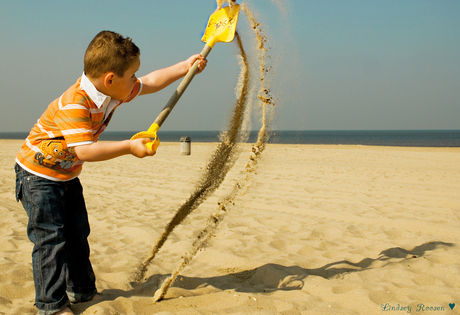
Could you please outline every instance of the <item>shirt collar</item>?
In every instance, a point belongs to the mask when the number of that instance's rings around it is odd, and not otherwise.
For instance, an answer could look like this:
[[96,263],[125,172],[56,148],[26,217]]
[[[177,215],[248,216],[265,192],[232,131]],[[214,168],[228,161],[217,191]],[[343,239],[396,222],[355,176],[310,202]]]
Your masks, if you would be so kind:
[[96,88],[91,81],[87,78],[85,74],[83,72],[81,79],[80,85],[81,87],[88,95],[98,108],[100,108],[107,104],[111,101],[111,97],[104,94],[97,90]]

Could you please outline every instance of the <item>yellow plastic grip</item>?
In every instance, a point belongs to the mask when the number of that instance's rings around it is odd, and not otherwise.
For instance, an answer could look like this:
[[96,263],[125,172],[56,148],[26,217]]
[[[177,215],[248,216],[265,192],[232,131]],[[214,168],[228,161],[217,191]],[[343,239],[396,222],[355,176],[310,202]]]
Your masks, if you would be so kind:
[[156,151],[160,144],[160,141],[158,137],[156,137],[153,141],[146,143],[146,147],[155,152],[156,152]]
[[159,126],[155,123],[153,123],[147,131],[143,131],[138,133],[134,135],[131,139],[132,140],[140,138],[149,138],[153,141],[146,143],[146,147],[155,152],[156,152],[157,148],[159,147],[160,143],[159,137],[157,135],[157,131],[159,130]]

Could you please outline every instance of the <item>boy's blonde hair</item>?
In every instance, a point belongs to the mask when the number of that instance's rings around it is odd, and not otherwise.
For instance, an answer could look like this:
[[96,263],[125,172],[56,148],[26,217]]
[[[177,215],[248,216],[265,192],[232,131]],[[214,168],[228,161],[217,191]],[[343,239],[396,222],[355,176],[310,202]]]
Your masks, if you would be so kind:
[[92,78],[96,78],[108,72],[114,72],[119,77],[123,77],[125,72],[135,61],[140,54],[140,50],[132,41],[129,37],[125,38],[120,34],[110,31],[102,31],[94,37],[87,49],[84,58],[84,69],[85,75]]

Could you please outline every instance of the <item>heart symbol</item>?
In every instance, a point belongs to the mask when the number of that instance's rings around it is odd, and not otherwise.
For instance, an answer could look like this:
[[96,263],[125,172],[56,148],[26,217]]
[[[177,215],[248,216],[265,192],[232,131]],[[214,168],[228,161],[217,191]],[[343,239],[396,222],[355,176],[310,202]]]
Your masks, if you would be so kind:
[[452,311],[455,306],[455,303],[449,303],[449,307],[450,307]]

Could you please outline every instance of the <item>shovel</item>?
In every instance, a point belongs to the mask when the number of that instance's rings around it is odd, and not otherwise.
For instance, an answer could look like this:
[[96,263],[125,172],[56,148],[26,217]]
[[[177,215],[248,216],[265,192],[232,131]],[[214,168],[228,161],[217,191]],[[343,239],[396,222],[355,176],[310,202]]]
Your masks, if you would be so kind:
[[[201,55],[205,60],[216,42],[231,42],[234,38],[237,21],[240,8],[239,4],[233,4],[235,5],[225,7],[213,13],[210,17],[204,34],[201,40],[206,43],[201,53]],[[165,106],[147,131],[140,132],[134,135],[130,140],[141,138],[149,138],[153,140],[145,144],[151,150],[156,151],[160,143],[157,132],[172,110],[198,71],[198,61],[196,61],[179,85]]]

